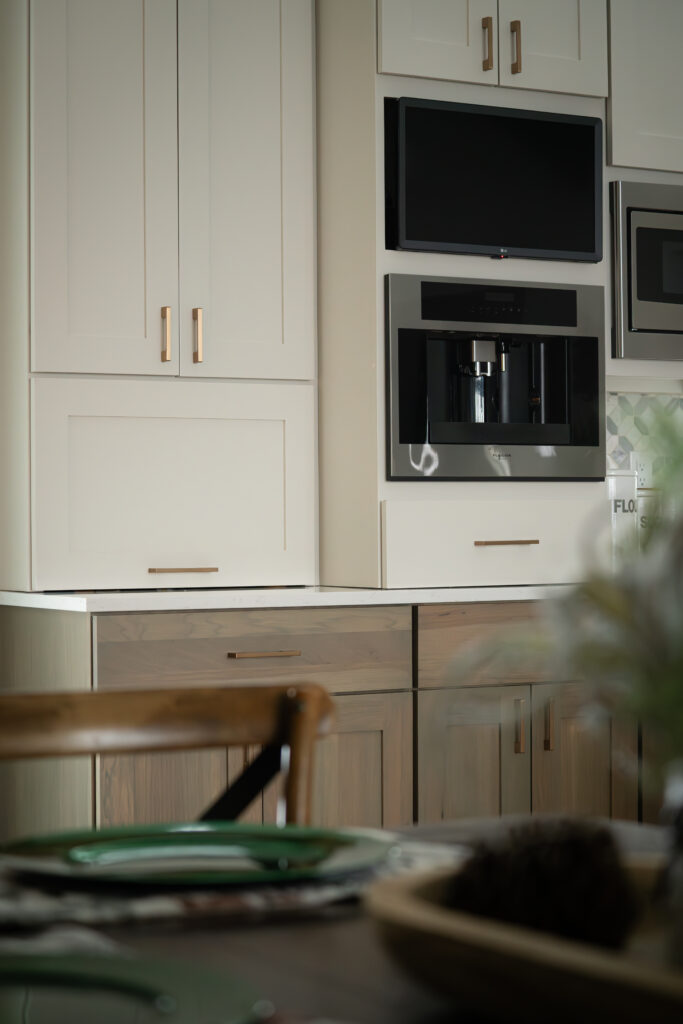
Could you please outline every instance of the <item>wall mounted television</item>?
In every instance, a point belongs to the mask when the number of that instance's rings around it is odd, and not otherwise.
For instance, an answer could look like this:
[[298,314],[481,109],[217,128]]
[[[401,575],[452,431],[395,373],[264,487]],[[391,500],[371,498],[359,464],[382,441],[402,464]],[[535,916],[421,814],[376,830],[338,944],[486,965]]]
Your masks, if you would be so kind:
[[599,118],[401,97],[385,101],[386,248],[426,251],[595,262],[602,260],[602,122]]

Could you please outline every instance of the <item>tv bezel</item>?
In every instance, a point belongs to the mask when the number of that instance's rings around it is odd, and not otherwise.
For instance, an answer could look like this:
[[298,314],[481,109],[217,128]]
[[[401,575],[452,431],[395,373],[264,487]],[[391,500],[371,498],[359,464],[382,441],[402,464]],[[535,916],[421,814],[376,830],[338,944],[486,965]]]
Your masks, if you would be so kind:
[[[400,96],[397,100],[395,150],[398,199],[394,232],[395,246],[398,250],[486,255],[498,258],[514,257],[562,260],[578,262],[600,262],[603,256],[602,197],[603,162],[602,157],[602,122],[601,118],[524,109],[432,100]],[[408,107],[437,109],[488,116],[504,116],[509,118],[559,122],[592,127],[594,140],[593,177],[594,211],[594,248],[591,252],[562,249],[547,249],[454,242],[434,242],[406,238],[406,156],[405,115]],[[387,122],[387,134],[393,130]],[[390,113],[385,110],[385,116],[389,121]]]

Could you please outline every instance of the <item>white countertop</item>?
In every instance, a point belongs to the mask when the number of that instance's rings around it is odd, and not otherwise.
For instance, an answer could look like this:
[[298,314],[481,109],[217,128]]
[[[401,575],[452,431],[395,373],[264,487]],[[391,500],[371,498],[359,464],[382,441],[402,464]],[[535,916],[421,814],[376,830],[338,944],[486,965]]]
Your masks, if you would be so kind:
[[0,591],[0,605],[90,613],[175,611],[188,610],[383,605],[392,605],[535,600],[558,594],[566,590],[564,585],[534,586],[473,587],[393,590],[323,587],[251,588],[226,590],[212,589],[191,590],[43,593]]

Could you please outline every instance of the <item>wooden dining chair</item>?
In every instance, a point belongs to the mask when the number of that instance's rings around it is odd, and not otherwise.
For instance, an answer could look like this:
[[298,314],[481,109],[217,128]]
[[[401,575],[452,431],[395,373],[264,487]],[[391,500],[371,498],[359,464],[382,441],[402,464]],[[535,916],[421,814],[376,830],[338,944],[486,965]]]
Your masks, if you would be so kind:
[[277,823],[310,824],[315,740],[329,731],[334,704],[326,691],[318,685],[306,683],[302,685],[102,692],[98,691],[0,695],[0,760],[104,754],[114,754],[261,745],[261,753],[202,815],[201,820],[235,820],[278,772],[283,774],[283,796],[278,808]]

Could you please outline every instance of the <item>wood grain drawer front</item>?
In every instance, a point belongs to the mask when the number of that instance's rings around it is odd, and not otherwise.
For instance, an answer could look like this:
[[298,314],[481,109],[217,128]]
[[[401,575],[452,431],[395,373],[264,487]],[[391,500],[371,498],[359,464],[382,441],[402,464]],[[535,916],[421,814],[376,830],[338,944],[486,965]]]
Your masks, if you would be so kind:
[[102,689],[149,688],[160,686],[242,685],[302,681],[318,682],[334,693],[409,689],[412,684],[412,647],[411,610],[408,606],[373,608],[273,609],[264,610],[108,615],[94,616],[95,662],[95,687]]
[[497,683],[527,683],[541,679],[523,659],[507,658],[489,666],[470,677],[464,677],[454,664],[454,659],[474,644],[492,642],[504,632],[515,628],[528,629],[539,611],[537,602],[524,601],[520,602],[479,603],[470,604],[421,606],[418,610],[418,687],[464,686]]

